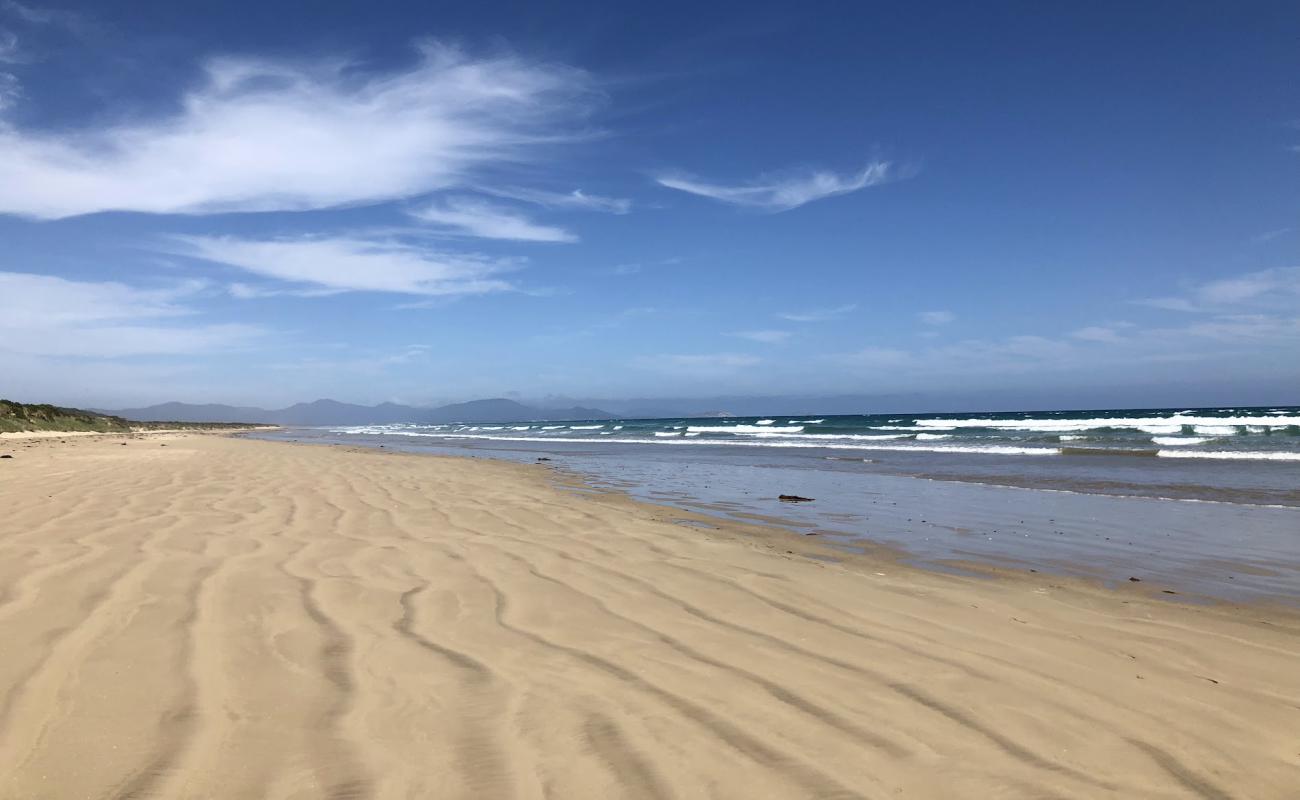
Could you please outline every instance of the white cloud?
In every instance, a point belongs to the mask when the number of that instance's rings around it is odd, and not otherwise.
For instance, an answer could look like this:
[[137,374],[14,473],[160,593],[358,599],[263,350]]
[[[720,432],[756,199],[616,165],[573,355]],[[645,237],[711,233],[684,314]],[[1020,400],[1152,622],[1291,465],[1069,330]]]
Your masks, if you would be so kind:
[[907,351],[891,348],[872,346],[857,351],[832,358],[855,367],[870,368],[891,368],[908,362],[913,357]]
[[10,31],[0,28],[0,63],[19,63],[22,59],[20,53],[17,35]]
[[852,192],[883,183],[893,178],[891,163],[878,161],[853,174],[843,175],[822,171],[782,178],[761,178],[745,185],[729,186],[708,183],[681,176],[661,176],[656,181],[663,186],[735,205],[776,212],[790,210],[819,199]]
[[748,355],[731,353],[717,353],[715,354],[668,354],[640,357],[633,363],[642,368],[680,375],[707,377],[722,373],[733,372],[762,363],[760,358]]
[[1168,310],[1195,312],[1218,312],[1245,307],[1293,307],[1300,299],[1300,266],[1262,270],[1202,283],[1179,295],[1143,300],[1143,304]]
[[932,346],[910,350],[873,346],[851,353],[827,356],[828,360],[854,368],[879,371],[891,379],[905,379],[919,376],[930,378],[955,375],[996,376],[1064,367],[1076,352],[1069,342],[1032,335],[1019,335],[997,340],[965,340],[948,345]]
[[1085,341],[1108,343],[1117,343],[1121,341],[1121,337],[1115,327],[1107,326],[1089,326],[1074,331],[1070,334],[1073,338]]
[[940,310],[938,311],[928,311],[919,313],[918,317],[922,323],[929,325],[945,325],[954,321],[957,317],[952,311]]
[[142,289],[115,282],[86,282],[26,273],[0,272],[0,352],[31,356],[86,357],[108,358],[149,355],[176,355],[222,350],[246,344],[264,332],[259,327],[240,324],[179,324],[177,319],[193,313],[180,302],[198,292],[204,284],[192,282],[165,289]]
[[[6,71],[0,71],[0,112],[3,112],[17,103],[22,94],[21,84],[16,75]],[[20,63],[24,60],[19,48],[17,34],[0,27],[0,64],[11,64]]]
[[17,78],[12,73],[0,72],[0,113],[16,104],[21,97],[22,92],[21,86]]
[[1063,337],[1020,335],[997,339],[970,339],[942,345],[930,345],[907,349],[871,346],[858,351],[824,356],[824,361],[867,373],[881,385],[893,388],[932,386],[935,380],[962,378],[997,384],[998,380],[1055,373],[1129,375],[1151,378],[1150,370],[1162,364],[1174,378],[1185,377],[1175,370],[1192,363],[1201,370],[1268,369],[1280,376],[1278,364],[1295,363],[1300,356],[1300,313],[1216,314],[1197,318],[1192,324],[1164,327],[1142,327],[1129,322],[1118,321],[1076,329]]
[[1152,332],[1170,337],[1199,337],[1226,343],[1284,344],[1300,341],[1300,316],[1286,316],[1262,314],[1242,314],[1238,315],[1219,315],[1204,321],[1173,329],[1160,329]]
[[626,199],[589,195],[577,188],[569,193],[516,187],[505,188],[479,188],[479,191],[496,196],[530,203],[549,208],[594,211],[621,215],[629,213],[633,201]]
[[1290,233],[1294,229],[1290,226],[1288,226],[1262,232],[1249,238],[1250,243],[1258,245],[1265,244]]
[[782,319],[797,322],[817,322],[830,320],[852,312],[857,308],[857,304],[848,304],[836,307],[792,312],[779,312],[776,316]]
[[[236,267],[258,275],[325,292],[366,291],[432,296],[465,295],[504,291],[515,287],[495,276],[518,266],[518,261],[465,254],[442,254],[392,239],[353,237],[306,237],[271,239],[248,239],[232,237],[180,236],[173,239],[176,245],[171,252]],[[246,297],[249,293],[246,288],[240,290]]]
[[643,271],[643,266],[638,263],[628,263],[616,265],[606,270],[602,270],[601,274],[616,276],[627,276],[637,274]]
[[424,222],[445,227],[464,235],[482,238],[540,242],[576,242],[578,237],[561,228],[538,224],[519,214],[503,207],[465,197],[453,197],[408,211],[412,217]]
[[729,335],[757,342],[774,344],[784,342],[792,335],[790,331],[776,330],[754,330],[750,331],[741,331],[730,333]]
[[462,183],[483,170],[534,160],[545,146],[574,139],[561,129],[582,110],[588,79],[579,71],[507,57],[474,60],[455,50],[425,43],[415,66],[400,72],[359,76],[353,64],[338,62],[312,65],[245,58],[219,58],[206,63],[203,83],[180,99],[178,111],[153,119],[93,125],[74,132],[27,130],[0,124],[0,212],[54,219],[109,210],[195,214],[234,211],[302,210],[379,202],[414,196]]

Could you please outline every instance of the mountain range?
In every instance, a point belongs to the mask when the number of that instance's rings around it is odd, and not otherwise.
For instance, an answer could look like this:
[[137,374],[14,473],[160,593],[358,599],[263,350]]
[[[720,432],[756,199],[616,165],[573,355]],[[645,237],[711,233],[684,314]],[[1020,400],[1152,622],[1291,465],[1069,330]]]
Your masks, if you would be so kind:
[[545,409],[525,405],[509,399],[498,398],[472,401],[433,408],[422,408],[390,403],[368,406],[323,399],[275,410],[217,404],[192,404],[171,402],[140,408],[102,411],[133,421],[212,422],[234,422],[307,426],[409,423],[428,424],[467,422],[556,421],[611,419],[619,416],[599,409],[580,407]]

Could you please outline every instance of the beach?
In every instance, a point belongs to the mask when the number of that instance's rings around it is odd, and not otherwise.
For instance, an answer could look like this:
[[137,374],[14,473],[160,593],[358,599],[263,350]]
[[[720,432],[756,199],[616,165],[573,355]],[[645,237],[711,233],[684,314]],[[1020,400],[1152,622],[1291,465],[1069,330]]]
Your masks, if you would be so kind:
[[1077,578],[1010,570],[993,577],[920,570],[886,548],[845,549],[780,529],[640,502],[620,492],[594,490],[549,465],[252,440],[196,433],[0,441],[0,542],[0,798],[124,797],[197,798],[1015,797],[1285,798],[1300,784],[1300,614],[1276,604],[1184,603],[1143,582],[1111,588]]

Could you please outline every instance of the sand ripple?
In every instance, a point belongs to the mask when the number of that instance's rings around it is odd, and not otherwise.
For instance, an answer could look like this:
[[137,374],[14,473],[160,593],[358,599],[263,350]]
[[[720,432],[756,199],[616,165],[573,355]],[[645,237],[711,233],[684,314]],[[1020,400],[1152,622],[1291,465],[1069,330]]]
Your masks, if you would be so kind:
[[559,798],[1196,797],[1286,797],[1300,785],[1300,624],[1285,609],[1188,607],[1034,576],[993,581],[922,573],[886,561],[814,559],[814,545],[762,529],[710,530],[671,524],[674,512],[611,495],[569,492],[546,468],[185,435],[26,442],[0,470],[0,798]]

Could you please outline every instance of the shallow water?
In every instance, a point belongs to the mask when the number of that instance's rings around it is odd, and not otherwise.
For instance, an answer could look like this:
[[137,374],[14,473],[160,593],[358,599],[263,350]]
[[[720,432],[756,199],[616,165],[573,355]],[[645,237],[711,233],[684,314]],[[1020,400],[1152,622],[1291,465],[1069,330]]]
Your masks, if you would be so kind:
[[[314,429],[281,431],[260,436],[323,443],[344,443],[414,452],[484,456],[528,463],[546,455],[554,465],[582,474],[593,485],[621,489],[636,498],[726,518],[772,520],[799,533],[821,535],[834,544],[877,543],[903,550],[915,564],[941,568],[967,563],[1037,570],[1119,584],[1135,576],[1152,589],[1230,600],[1277,600],[1300,605],[1300,508],[1279,501],[1294,503],[1295,483],[1283,473],[1250,487],[1250,468],[1235,471],[1147,459],[1085,457],[1052,459],[1055,468],[1033,473],[965,454],[946,462],[932,454],[891,454],[892,459],[867,462],[826,451],[791,453],[721,447],[663,448],[647,444],[446,440],[390,434],[352,434]],[[816,498],[813,503],[781,503],[780,493]],[[988,481],[1024,480],[1026,486],[991,485]],[[1267,464],[1290,473],[1291,464]]]

